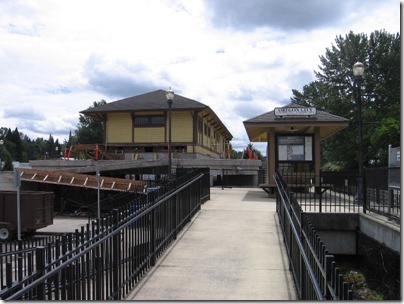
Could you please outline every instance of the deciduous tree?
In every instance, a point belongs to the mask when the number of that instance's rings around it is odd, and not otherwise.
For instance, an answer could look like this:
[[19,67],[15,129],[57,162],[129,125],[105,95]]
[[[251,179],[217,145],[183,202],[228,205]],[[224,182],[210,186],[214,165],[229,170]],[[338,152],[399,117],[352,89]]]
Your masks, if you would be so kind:
[[[104,132],[104,121],[93,117],[80,114],[79,119],[79,123],[76,130],[75,135],[75,139],[77,144],[95,144],[103,142]],[[106,100],[102,100],[98,102],[94,101],[92,107],[102,106],[106,104]]]

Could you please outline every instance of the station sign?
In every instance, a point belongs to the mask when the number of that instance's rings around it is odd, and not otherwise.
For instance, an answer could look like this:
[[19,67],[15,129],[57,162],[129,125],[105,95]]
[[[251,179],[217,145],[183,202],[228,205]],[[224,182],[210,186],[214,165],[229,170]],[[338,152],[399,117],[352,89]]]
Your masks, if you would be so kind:
[[314,107],[282,107],[280,108],[275,108],[274,111],[274,115],[277,116],[311,116],[316,115],[316,108]]

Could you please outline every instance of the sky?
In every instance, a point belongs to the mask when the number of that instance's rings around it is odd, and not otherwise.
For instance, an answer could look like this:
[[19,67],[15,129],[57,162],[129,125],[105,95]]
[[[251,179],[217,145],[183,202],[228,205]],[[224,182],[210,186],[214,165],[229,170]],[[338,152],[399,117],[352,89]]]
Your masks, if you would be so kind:
[[[48,139],[50,134],[62,144],[77,128],[80,112],[93,105],[94,100],[110,102],[160,89],[166,90],[170,87],[175,93],[208,105],[219,117],[233,136],[233,149],[241,151],[250,143],[242,122],[290,103],[293,88],[302,91],[304,86],[315,80],[314,71],[319,71],[319,57],[332,47],[338,35],[345,37],[349,32],[369,34],[382,29],[394,34],[400,32],[400,19],[401,3],[397,0],[165,0],[0,0],[0,127],[17,129],[32,139],[41,138]],[[265,156],[266,144],[252,142]]]

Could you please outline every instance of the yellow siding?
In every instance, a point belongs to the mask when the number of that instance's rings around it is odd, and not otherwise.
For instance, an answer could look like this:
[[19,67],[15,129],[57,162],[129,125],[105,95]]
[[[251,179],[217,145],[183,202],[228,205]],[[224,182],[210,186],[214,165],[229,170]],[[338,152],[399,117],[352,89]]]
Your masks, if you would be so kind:
[[215,155],[219,154],[215,152],[207,149],[203,147],[199,146],[196,146],[195,149],[195,153],[197,153],[212,157]]
[[[172,142],[180,144],[183,143],[188,143],[188,153],[194,152],[209,156],[212,156],[218,153],[224,158],[227,150],[227,148],[224,143],[225,141],[222,135],[218,131],[216,134],[219,135],[215,138],[215,128],[204,120],[203,123],[208,125],[210,129],[210,138],[203,133],[197,132],[197,143],[194,148],[189,143],[193,143],[193,134],[195,126],[193,124],[194,120],[191,111],[185,111],[183,112],[172,112]],[[168,136],[168,118],[166,121],[167,127],[145,127],[132,129],[133,125],[132,118],[130,113],[108,113],[106,128],[107,143],[113,144],[116,143],[132,143],[132,133],[134,137],[134,144],[152,143],[161,144],[167,144]],[[150,111],[142,114],[149,115],[162,114],[163,112]]]
[[211,152],[210,151],[200,146],[196,146],[195,148],[195,152],[198,153],[202,154],[207,155]]
[[155,127],[151,128],[145,127],[141,127],[143,128],[135,128],[134,133],[134,142],[137,143],[161,143],[165,142],[164,132],[164,128],[162,127]]
[[216,133],[218,138],[215,138],[215,134],[216,130],[215,127],[210,124],[205,120],[203,120],[203,124],[205,124],[210,128],[210,137],[205,135],[205,127],[202,132],[198,132],[198,143],[203,146],[195,147],[195,152],[200,153],[206,155],[210,155],[218,153],[222,157],[226,157],[227,149],[224,138],[219,132]]
[[129,113],[109,113],[107,119],[106,129],[107,143],[131,143],[132,141],[131,134],[132,136],[132,119]]
[[[192,116],[190,112],[179,112],[175,113],[172,113],[172,142],[192,142],[193,140],[193,123]],[[167,120],[167,140],[168,138],[168,118]]]

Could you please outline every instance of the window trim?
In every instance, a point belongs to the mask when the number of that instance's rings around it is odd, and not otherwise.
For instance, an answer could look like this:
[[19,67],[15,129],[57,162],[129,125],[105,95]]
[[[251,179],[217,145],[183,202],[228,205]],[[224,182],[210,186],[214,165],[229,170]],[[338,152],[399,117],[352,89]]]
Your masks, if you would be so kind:
[[[133,118],[133,123],[134,127],[142,128],[143,127],[165,127],[166,123],[166,119],[165,115],[161,114],[157,115],[135,115]],[[135,121],[138,119],[143,119],[148,121],[140,124]],[[163,121],[160,123],[153,123],[153,119],[157,119],[157,121]]]

